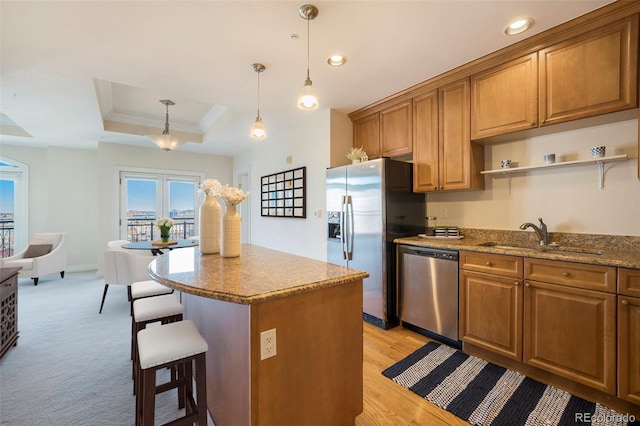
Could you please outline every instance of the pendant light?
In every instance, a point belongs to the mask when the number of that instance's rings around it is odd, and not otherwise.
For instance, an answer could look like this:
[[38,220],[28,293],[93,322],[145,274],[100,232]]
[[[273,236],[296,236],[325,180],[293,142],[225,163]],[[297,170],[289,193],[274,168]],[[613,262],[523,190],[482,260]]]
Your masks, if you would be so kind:
[[266,129],[260,115],[260,73],[264,71],[267,68],[262,64],[258,63],[254,63],[252,66],[253,71],[258,74],[258,96],[257,111],[257,115],[256,119],[251,128],[250,136],[255,139],[262,139],[266,138]]
[[154,142],[157,146],[166,151],[170,151],[175,149],[180,146],[183,142],[176,138],[172,137],[169,131],[169,114],[168,110],[169,106],[175,105],[174,101],[168,100],[159,100],[166,108],[166,116],[165,127],[161,136],[155,135],[145,135],[149,138]]
[[318,108],[318,97],[316,92],[312,85],[312,82],[310,78],[309,65],[309,21],[315,19],[318,15],[318,10],[314,5],[307,4],[299,8],[299,14],[303,19],[307,20],[307,75],[305,83],[300,92],[298,97],[297,104],[298,108],[304,110],[314,110]]

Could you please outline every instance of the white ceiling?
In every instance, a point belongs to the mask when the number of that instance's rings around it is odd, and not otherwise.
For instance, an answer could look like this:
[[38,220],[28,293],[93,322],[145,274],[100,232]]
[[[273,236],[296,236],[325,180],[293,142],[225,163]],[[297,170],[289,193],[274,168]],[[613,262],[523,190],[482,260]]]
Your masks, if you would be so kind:
[[[3,113],[1,143],[32,147],[51,146],[96,149],[98,141],[150,147],[154,144],[142,136],[105,130],[105,120],[133,125],[131,133],[143,135],[150,125],[160,134],[164,125],[165,108],[158,100],[171,99],[177,104],[169,108],[171,130],[202,134],[202,143],[185,143],[178,150],[230,156],[257,143],[248,136],[257,108],[257,74],[251,70],[251,63],[262,62],[267,70],[260,74],[262,117],[270,137],[316,113],[297,110],[296,97],[306,78],[307,22],[297,14],[304,1],[92,1],[0,1],[0,118]],[[608,0],[357,1],[313,1],[320,15],[310,23],[311,78],[318,93],[321,109],[333,109],[348,113],[460,65],[612,2]],[[536,22],[533,30],[518,36],[507,36],[502,32],[507,23],[519,17],[532,17]],[[349,61],[341,68],[331,68],[325,60],[337,52],[346,55]]]

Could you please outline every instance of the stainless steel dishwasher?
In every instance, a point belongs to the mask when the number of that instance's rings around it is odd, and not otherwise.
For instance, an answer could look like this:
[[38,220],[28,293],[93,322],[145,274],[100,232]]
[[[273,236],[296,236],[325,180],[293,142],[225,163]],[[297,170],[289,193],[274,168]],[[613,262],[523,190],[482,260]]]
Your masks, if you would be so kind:
[[399,319],[404,327],[456,347],[462,347],[458,335],[458,316],[459,312],[458,295],[458,251],[403,245],[399,245],[397,250],[398,298],[398,307]]

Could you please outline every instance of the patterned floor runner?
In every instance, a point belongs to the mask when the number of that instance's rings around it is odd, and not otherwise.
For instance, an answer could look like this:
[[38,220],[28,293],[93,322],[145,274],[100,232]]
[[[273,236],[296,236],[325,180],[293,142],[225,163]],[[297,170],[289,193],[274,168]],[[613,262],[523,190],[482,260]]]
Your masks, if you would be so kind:
[[600,405],[574,396],[562,390],[538,382],[520,374],[469,355],[445,345],[430,341],[424,346],[397,363],[382,372],[385,376],[429,401],[474,425],[495,426],[542,425],[603,425],[622,426],[640,425],[632,415],[624,415]]

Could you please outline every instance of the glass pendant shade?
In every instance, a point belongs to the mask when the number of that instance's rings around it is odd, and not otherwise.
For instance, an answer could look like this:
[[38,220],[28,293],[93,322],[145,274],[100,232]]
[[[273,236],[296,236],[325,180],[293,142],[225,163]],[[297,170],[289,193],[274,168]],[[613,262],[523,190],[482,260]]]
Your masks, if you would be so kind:
[[255,139],[262,139],[266,138],[266,129],[259,114],[256,118],[256,120],[251,127],[250,136]]
[[164,134],[159,136],[145,135],[152,140],[158,147],[166,151],[170,151],[175,149],[179,147],[183,142],[173,137],[169,134]]
[[312,85],[312,81],[308,78],[307,78],[304,85],[301,90],[298,97],[297,104],[298,108],[306,111],[314,110],[318,108],[318,97],[316,91]]

